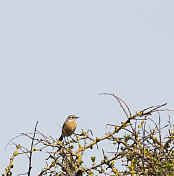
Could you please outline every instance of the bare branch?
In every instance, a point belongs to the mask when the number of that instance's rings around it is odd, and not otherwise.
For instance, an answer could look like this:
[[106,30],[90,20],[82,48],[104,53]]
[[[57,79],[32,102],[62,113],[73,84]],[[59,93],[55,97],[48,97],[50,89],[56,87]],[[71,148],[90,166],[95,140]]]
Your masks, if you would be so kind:
[[33,148],[35,136],[36,135],[36,131],[38,123],[38,121],[37,121],[35,126],[34,133],[31,144],[30,152],[29,161],[29,165],[28,176],[30,176],[31,171],[32,167],[31,165],[32,159]]

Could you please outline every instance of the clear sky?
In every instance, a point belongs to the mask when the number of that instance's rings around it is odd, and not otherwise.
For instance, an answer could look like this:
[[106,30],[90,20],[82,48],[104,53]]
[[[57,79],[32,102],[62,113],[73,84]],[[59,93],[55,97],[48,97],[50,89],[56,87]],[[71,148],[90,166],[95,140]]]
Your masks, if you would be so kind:
[[[14,146],[9,146],[5,152],[5,147],[9,140],[22,132],[32,132],[36,121],[39,120],[38,129],[49,136],[59,137],[61,129],[60,127],[69,114],[75,114],[81,117],[78,121],[77,132],[81,130],[91,129],[97,137],[105,134],[107,123],[111,123],[116,124],[126,119],[119,106],[112,97],[100,96],[98,94],[104,92],[113,93],[125,100],[133,112],[144,108],[153,105],[161,104],[167,102],[169,108],[174,108],[174,82],[173,78],[174,74],[174,0],[165,1],[157,0],[150,1],[128,0],[123,1],[113,0],[87,0],[89,1],[76,0],[56,1],[35,0],[26,1],[20,0],[14,1],[11,0],[7,1],[0,1],[0,116],[1,120],[0,131],[0,137],[1,141],[0,150],[0,174],[9,162],[9,158],[14,150]],[[167,116],[162,120],[167,121]]]

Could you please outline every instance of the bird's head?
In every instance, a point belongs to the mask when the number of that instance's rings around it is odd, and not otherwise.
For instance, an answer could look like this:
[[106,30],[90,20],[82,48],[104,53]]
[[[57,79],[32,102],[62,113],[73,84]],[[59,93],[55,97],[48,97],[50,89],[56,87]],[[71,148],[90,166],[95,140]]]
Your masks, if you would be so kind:
[[67,119],[69,121],[76,121],[77,118],[80,118],[74,115],[69,115]]

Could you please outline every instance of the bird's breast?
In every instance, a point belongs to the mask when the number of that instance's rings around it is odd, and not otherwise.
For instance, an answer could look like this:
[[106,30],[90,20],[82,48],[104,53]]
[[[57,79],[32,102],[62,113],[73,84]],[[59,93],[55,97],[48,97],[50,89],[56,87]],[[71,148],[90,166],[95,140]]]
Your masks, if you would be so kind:
[[63,136],[69,136],[73,134],[76,128],[76,122],[74,121],[66,121],[63,126],[62,131]]

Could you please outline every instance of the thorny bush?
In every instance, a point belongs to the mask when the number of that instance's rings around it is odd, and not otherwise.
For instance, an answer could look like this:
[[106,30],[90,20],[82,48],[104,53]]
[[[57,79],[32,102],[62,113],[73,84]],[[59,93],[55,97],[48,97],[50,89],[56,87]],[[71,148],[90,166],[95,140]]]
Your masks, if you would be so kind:
[[[124,112],[127,119],[119,124],[108,124],[112,130],[106,133],[106,135],[100,138],[94,138],[90,130],[86,131],[82,130],[80,134],[73,134],[75,135],[72,140],[61,142],[51,137],[46,136],[37,129],[37,121],[35,128],[34,133],[22,133],[21,136],[31,139],[31,147],[28,149],[21,144],[15,144],[16,148],[11,158],[8,166],[2,176],[11,176],[15,166],[14,159],[21,155],[25,155],[28,159],[28,169],[25,174],[19,173],[19,175],[31,175],[31,171],[34,166],[32,164],[32,154],[39,152],[44,153],[46,152],[47,156],[45,159],[45,164],[36,175],[41,176],[45,175],[54,176],[59,176],[64,175],[69,176],[92,175],[115,175],[119,176],[124,175],[138,176],[142,175],[146,176],[155,175],[159,175],[174,176],[174,129],[169,116],[169,120],[167,125],[162,126],[160,112],[163,111],[172,111],[167,109],[163,109],[166,104],[159,105],[146,108],[134,114],[132,114],[126,103],[114,94],[105,93],[101,95],[110,95],[115,98]],[[102,141],[109,142],[115,149],[115,145],[117,149],[115,152],[103,151],[103,159],[96,163],[96,156],[91,156],[91,164],[88,168],[86,165],[86,161],[83,159],[87,150],[93,150],[94,148],[98,148],[98,144]],[[163,129],[168,130],[168,135],[163,137],[162,133]],[[155,122],[152,115],[157,113],[158,117],[158,121]],[[153,127],[146,127],[150,120]],[[121,133],[121,131],[124,131],[124,135],[117,135]],[[123,168],[119,169],[120,161]]]

